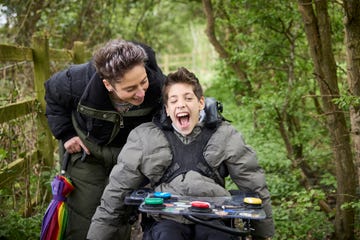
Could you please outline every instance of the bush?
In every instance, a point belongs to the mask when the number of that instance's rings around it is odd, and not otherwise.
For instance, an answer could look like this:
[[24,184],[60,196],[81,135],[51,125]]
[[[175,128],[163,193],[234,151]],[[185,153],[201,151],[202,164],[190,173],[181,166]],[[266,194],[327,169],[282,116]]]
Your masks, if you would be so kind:
[[41,214],[37,214],[34,216],[28,218],[24,218],[18,213],[14,211],[10,211],[7,215],[0,217],[0,239],[3,240],[4,239],[15,240],[13,239],[20,240],[39,239],[40,236],[41,226],[43,215]]
[[290,198],[282,198],[275,201],[273,205],[273,213],[276,224],[276,231],[277,233],[274,239],[280,240],[284,239],[288,240],[305,239],[327,239],[333,232],[333,225],[328,220],[329,217],[325,213],[321,211],[317,203],[317,199],[316,195],[320,194],[315,191],[306,192],[305,190],[298,192],[293,192],[289,194]]

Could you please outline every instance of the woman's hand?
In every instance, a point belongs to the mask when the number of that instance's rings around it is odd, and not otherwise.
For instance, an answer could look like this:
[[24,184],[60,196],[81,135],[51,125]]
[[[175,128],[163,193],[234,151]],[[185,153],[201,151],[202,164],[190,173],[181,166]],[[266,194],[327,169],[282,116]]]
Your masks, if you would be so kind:
[[90,152],[79,137],[77,136],[75,136],[64,143],[64,147],[68,153],[69,152],[71,154],[79,152],[83,151],[81,150],[83,149],[89,156]]

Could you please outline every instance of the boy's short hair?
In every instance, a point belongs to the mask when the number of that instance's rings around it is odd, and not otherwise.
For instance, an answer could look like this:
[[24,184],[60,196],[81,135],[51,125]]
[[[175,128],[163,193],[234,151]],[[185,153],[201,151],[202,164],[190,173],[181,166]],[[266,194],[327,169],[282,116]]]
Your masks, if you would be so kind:
[[165,105],[166,104],[168,100],[168,91],[169,87],[177,83],[183,83],[187,84],[192,85],[194,94],[195,94],[198,99],[200,99],[203,95],[203,90],[201,85],[198,79],[194,74],[184,67],[180,67],[176,72],[170,73],[168,75],[165,80],[162,90],[163,101]]

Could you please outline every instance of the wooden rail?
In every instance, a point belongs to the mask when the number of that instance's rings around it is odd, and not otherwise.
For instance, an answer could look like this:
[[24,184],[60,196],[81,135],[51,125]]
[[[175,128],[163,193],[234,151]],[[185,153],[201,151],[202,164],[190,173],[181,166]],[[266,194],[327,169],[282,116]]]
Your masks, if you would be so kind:
[[20,158],[13,160],[4,168],[0,170],[0,189],[17,179],[18,176],[23,174],[25,163],[32,165],[39,163],[43,166],[53,167],[54,163],[54,149],[56,143],[48,127],[47,121],[45,116],[44,83],[51,75],[50,65],[50,61],[61,62],[82,63],[88,60],[90,56],[86,50],[85,45],[81,42],[74,42],[74,46],[72,50],[62,49],[50,49],[47,38],[33,37],[32,46],[28,48],[3,44],[0,44],[0,62],[20,62],[27,61],[33,63],[33,73],[35,97],[31,99],[5,105],[0,107],[0,124],[25,116],[29,114],[36,113],[35,118],[37,133],[35,148],[27,154],[24,158]]

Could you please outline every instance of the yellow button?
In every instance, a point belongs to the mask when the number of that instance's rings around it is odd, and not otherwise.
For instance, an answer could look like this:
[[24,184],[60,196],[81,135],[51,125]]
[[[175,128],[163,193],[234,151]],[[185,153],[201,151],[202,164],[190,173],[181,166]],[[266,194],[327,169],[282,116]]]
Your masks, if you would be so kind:
[[244,203],[256,205],[260,205],[262,204],[262,200],[259,198],[249,197],[245,197],[244,199]]

